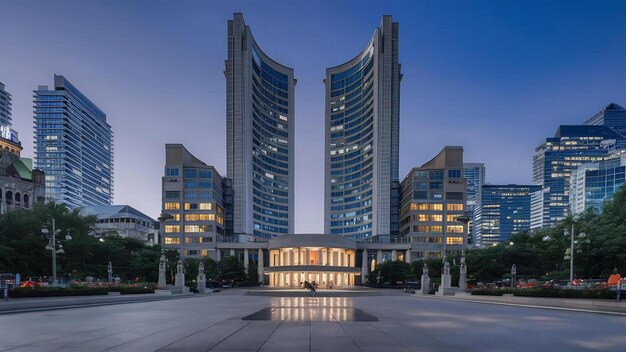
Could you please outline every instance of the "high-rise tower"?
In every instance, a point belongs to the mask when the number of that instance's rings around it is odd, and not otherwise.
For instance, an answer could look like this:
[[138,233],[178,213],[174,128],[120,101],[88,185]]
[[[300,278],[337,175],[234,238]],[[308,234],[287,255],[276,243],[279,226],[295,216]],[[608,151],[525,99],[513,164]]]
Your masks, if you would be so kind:
[[227,177],[232,179],[232,215],[233,231],[234,235],[249,234],[266,238],[294,232],[294,90],[296,82],[293,69],[278,63],[265,54],[256,43],[249,27],[245,25],[242,14],[236,13],[233,20],[228,20],[228,55],[225,72],[226,79],[227,117]]
[[326,70],[325,89],[325,232],[342,235],[357,239],[363,239],[374,236],[396,236],[399,231],[399,107],[401,74],[398,59],[398,23],[392,21],[391,16],[383,16],[382,21],[364,50],[348,62]]
[[0,126],[4,126],[9,127],[11,126],[11,94],[6,91],[4,84],[0,81]]
[[35,92],[35,166],[46,173],[46,198],[55,200],[60,203],[64,203],[71,208],[93,205],[110,205],[113,197],[113,134],[110,126],[107,122],[105,113],[101,110],[73,85],[61,75],[54,75],[54,89],[50,90],[47,86],[39,86]]

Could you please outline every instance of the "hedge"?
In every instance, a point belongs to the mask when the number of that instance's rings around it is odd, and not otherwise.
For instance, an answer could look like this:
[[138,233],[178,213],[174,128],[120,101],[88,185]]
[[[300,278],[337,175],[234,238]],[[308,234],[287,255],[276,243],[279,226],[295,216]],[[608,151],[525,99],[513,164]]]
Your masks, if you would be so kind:
[[119,292],[122,294],[137,294],[154,293],[155,289],[150,287],[110,287],[108,290],[111,292]]
[[9,291],[9,298],[14,298],[46,297],[73,296],[103,295],[105,295],[110,291],[106,288],[78,289],[68,288],[67,289],[61,288],[40,288],[36,289],[28,288],[16,288]]
[[539,288],[537,289],[532,289],[516,290],[513,292],[514,296],[527,297],[536,297],[559,298],[575,298],[598,299],[616,299],[616,292],[606,289],[569,289],[547,288]]
[[494,289],[474,289],[470,291],[472,296],[473,295],[490,296],[502,296],[505,292],[506,291]]

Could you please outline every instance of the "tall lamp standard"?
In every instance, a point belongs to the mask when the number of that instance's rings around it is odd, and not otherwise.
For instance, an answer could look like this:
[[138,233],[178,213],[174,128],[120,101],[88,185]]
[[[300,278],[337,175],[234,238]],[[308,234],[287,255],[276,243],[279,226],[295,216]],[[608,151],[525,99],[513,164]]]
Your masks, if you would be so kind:
[[[569,258],[570,264],[570,273],[569,278],[568,287],[571,287],[574,277],[574,244],[579,242],[575,238],[576,236],[580,238],[581,243],[591,243],[584,232],[580,232],[576,235],[574,226],[575,224],[575,217],[572,217],[572,221],[571,230],[569,231],[570,239],[570,248],[567,249],[565,253],[564,260],[568,260]],[[564,232],[567,237],[568,231],[569,230],[565,229]]]
[[[64,252],[62,244],[56,240],[56,236],[61,230],[56,228],[55,220],[56,219],[52,218],[52,233],[49,239],[49,243],[45,248],[52,251],[52,285],[55,286],[57,285],[57,273],[56,258],[56,254],[63,254]],[[47,236],[49,236],[50,231],[46,228],[42,228],[41,233]],[[72,238],[68,233],[65,237],[66,240],[71,240]]]

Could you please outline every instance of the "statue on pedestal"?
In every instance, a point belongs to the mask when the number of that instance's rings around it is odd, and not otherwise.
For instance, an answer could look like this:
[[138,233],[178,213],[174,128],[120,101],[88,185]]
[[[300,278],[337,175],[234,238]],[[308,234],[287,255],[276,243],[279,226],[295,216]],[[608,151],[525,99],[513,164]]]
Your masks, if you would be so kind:
[[467,289],[467,269],[466,262],[465,249],[464,251],[463,249],[462,254],[460,261],[460,265],[459,284],[459,289],[463,291]]
[[159,264],[159,274],[158,278],[157,289],[161,290],[166,289],[166,260],[165,255],[162,254],[160,257]]
[[199,262],[198,269],[198,273],[196,281],[197,283],[197,288],[199,293],[205,293],[206,291],[206,277],[204,273],[204,264],[202,260]]

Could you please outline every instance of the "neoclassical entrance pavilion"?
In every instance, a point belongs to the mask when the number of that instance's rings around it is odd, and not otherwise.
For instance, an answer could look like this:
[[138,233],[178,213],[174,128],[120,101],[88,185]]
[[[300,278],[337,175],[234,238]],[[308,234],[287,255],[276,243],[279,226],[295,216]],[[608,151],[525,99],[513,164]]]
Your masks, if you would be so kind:
[[269,286],[274,287],[300,287],[304,281],[317,282],[321,288],[334,287],[349,287],[354,286],[356,277],[361,275],[361,268],[356,267],[356,241],[336,235],[318,234],[299,234],[297,235],[287,235],[272,239],[268,242],[269,258],[269,266],[265,268],[265,274],[269,276]]

